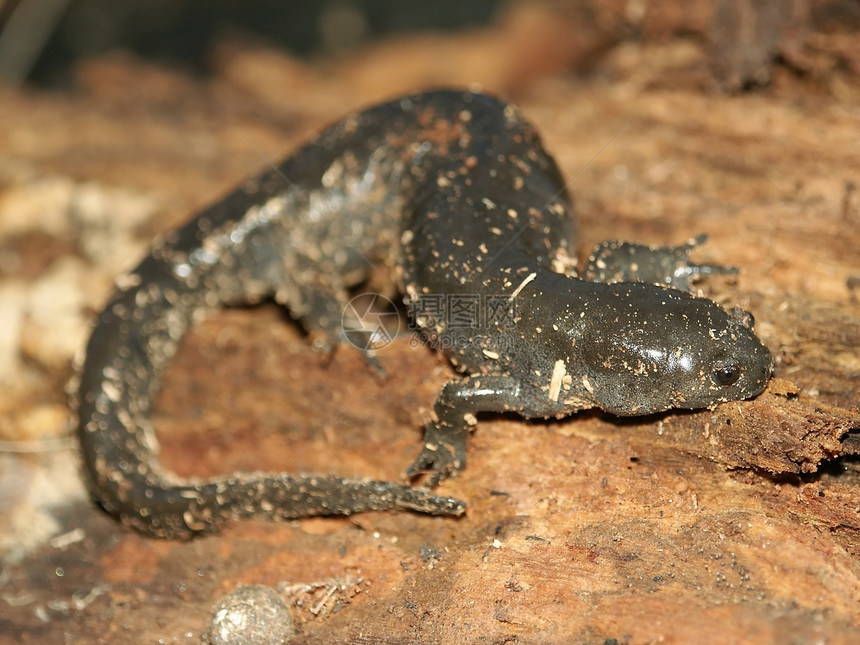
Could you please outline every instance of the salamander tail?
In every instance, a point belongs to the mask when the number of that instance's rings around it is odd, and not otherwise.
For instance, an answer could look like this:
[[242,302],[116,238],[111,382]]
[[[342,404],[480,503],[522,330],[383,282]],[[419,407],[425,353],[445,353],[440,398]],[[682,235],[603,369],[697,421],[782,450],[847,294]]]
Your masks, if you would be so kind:
[[102,496],[99,500],[108,511],[118,516],[123,523],[149,536],[171,539],[186,539],[219,531],[226,521],[242,519],[285,520],[314,516],[345,515],[367,511],[392,510],[408,510],[433,515],[458,516],[465,512],[466,504],[454,498],[435,495],[427,489],[368,479],[305,475],[240,475],[193,483],[171,485],[151,480],[134,488],[145,493],[138,499],[131,499],[121,494],[111,499]]

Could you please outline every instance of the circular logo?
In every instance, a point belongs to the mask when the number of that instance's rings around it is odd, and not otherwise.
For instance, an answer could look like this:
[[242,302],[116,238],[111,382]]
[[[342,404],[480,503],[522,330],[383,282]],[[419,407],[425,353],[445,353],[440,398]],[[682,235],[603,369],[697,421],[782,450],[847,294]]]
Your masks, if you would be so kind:
[[352,345],[362,351],[378,350],[389,344],[399,331],[400,323],[400,316],[394,303],[380,294],[372,293],[365,293],[355,297],[345,306],[342,318],[342,327],[344,338]]

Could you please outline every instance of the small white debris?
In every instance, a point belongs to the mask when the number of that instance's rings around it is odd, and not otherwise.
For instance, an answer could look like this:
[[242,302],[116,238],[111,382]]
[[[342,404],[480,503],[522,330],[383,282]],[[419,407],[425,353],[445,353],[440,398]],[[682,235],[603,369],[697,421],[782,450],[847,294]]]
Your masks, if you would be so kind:
[[514,291],[509,298],[509,302],[513,302],[526,285],[535,279],[537,274],[534,272],[529,274]]
[[566,366],[564,360],[560,359],[555,362],[549,386],[548,395],[549,400],[556,402],[558,400],[563,379],[566,374]]
[[585,387],[586,391],[592,394],[594,393],[594,389],[587,376],[588,375],[583,375],[582,380],[583,386]]

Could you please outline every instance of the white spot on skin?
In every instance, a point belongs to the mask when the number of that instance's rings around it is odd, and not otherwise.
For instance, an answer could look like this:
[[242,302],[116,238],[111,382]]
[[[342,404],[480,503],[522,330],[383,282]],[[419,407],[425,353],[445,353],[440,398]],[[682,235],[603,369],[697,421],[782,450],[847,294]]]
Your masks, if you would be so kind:
[[201,531],[206,529],[206,523],[199,521],[197,521],[194,515],[189,511],[183,512],[183,520],[187,527],[192,531]]
[[102,390],[107,398],[111,401],[115,403],[119,401],[121,393],[115,382],[105,381],[102,384]]
[[115,283],[118,290],[126,290],[141,285],[142,279],[140,275],[136,273],[122,275],[116,278]]
[[200,264],[213,265],[218,259],[218,247],[213,244],[213,242],[208,239],[203,244],[192,252],[189,257],[190,261],[195,264]]
[[344,166],[340,160],[335,160],[324,173],[321,179],[322,185],[326,188],[330,188],[340,181],[343,175]]
[[658,362],[662,362],[666,360],[666,352],[662,349],[648,348],[645,352],[653,361]]

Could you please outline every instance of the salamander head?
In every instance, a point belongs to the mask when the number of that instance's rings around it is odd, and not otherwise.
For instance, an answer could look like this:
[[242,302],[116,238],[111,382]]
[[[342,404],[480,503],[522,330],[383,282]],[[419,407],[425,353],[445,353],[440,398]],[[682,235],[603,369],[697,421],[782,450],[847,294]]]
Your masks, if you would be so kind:
[[753,332],[753,317],[739,308],[728,312],[714,302],[672,289],[636,283],[619,283],[602,290],[597,302],[589,301],[589,321],[577,342],[581,357],[586,366],[589,393],[597,406],[616,415],[642,415],[674,408],[695,409],[712,407],[721,402],[748,398],[757,395],[765,388],[772,371],[772,355]]

